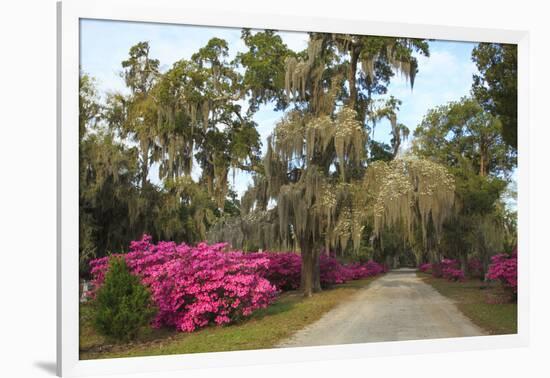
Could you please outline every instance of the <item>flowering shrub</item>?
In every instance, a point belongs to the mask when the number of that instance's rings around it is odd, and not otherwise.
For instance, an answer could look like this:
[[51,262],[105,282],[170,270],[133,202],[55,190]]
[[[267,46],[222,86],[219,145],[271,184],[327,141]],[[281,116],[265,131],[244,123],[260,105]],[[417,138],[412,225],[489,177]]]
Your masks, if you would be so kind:
[[346,266],[345,268],[347,271],[348,280],[355,280],[375,276],[379,274],[387,272],[387,267],[373,261],[369,261],[363,264],[357,263]]
[[278,290],[282,291],[295,290],[299,288],[301,276],[301,258],[298,254],[291,252],[278,253],[270,252],[257,252],[255,253],[249,253],[245,255],[245,258],[250,259],[264,259],[268,260],[267,269],[261,272],[262,276],[275,286]]
[[487,277],[488,279],[501,281],[505,287],[510,289],[513,293],[517,293],[517,249],[511,255],[505,254],[497,254],[491,258],[491,263],[488,270]]
[[426,263],[420,264],[418,269],[423,272],[427,273],[431,271],[432,275],[437,278],[443,278],[447,279],[451,281],[461,281],[465,278],[464,273],[460,268],[458,261],[453,259],[444,259],[437,263],[432,263],[434,264]]
[[445,278],[451,281],[463,281],[465,278],[464,272],[460,269],[456,268],[447,268],[443,270],[443,278]]
[[[238,251],[226,251],[227,243],[207,244],[202,242],[195,247],[184,244],[177,245],[173,242],[160,242],[154,245],[150,236],[144,235],[142,239],[131,243],[129,253],[123,255],[131,272],[140,277],[142,283],[149,288],[158,311],[153,323],[154,326],[171,326],[183,331],[189,332],[213,323],[218,324],[226,324],[251,314],[254,310],[268,306],[279,291],[294,290],[300,286],[301,256],[291,252],[282,253],[268,252],[245,253]],[[348,281],[377,275],[385,271],[385,267],[372,261],[362,264],[343,265],[333,256],[320,255],[320,280],[323,287]],[[103,282],[108,264],[108,257],[90,261],[94,287],[99,288]]]
[[453,259],[444,259],[440,262],[441,268],[441,273],[443,278],[453,281],[460,281],[464,280],[464,272],[460,269],[460,265],[458,261]]
[[320,263],[320,282],[322,287],[327,287],[335,284],[339,284],[344,283],[347,281],[360,278],[361,277],[353,278],[354,274],[354,268],[351,266],[345,266],[339,263],[337,259],[331,256],[321,255],[319,265]]
[[[276,252],[258,252],[246,254],[244,258],[251,259],[263,258],[269,261],[267,270],[261,272],[262,276],[267,279],[281,291],[295,290],[299,288],[301,275],[301,255],[291,252],[278,253]],[[321,286],[325,288],[335,284],[340,284],[347,281],[365,278],[377,275],[385,272],[386,270],[384,266],[373,261],[369,261],[362,264],[356,263],[348,265],[343,265],[333,256],[322,254],[320,257],[320,278]]]
[[418,270],[421,272],[427,273],[431,272],[432,268],[432,264],[428,263],[423,263],[418,266]]
[[[212,323],[225,324],[251,314],[254,310],[268,306],[275,297],[277,290],[268,280],[262,277],[260,273],[268,268],[268,259],[244,259],[242,252],[224,252],[225,244],[208,245],[204,243],[191,247],[185,244],[176,245],[172,242],[161,242],[152,245],[150,236],[144,236],[142,240],[131,244],[129,253],[123,255],[132,272],[140,277],[143,284],[149,287],[158,312],[153,322],[154,327],[172,326],[180,330],[189,332]],[[103,281],[107,260],[103,258],[92,261],[91,268],[95,286],[99,287]]]

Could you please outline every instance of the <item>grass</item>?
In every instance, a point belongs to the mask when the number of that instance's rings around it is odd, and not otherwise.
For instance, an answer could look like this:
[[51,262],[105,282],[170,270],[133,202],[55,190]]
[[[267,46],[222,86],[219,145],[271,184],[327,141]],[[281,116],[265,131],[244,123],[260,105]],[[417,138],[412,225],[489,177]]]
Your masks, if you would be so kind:
[[502,288],[497,284],[488,285],[477,279],[468,279],[463,282],[452,282],[441,278],[437,278],[425,273],[417,273],[424,281],[434,287],[438,292],[452,300],[463,314],[469,318],[477,325],[491,335],[508,334],[513,334],[517,333],[517,303],[487,303],[488,298],[498,298],[506,295]]
[[370,278],[362,280],[352,281],[318,293],[309,298],[305,298],[297,292],[290,292],[282,294],[275,303],[265,309],[257,311],[248,319],[232,325],[221,327],[213,326],[191,333],[177,332],[173,330],[145,328],[136,341],[126,344],[113,344],[95,332],[91,324],[92,311],[89,305],[81,305],[80,312],[80,359],[86,359],[130,357],[226,351],[272,348],[280,342],[299,330],[321,318],[324,314],[372,282],[376,278]]

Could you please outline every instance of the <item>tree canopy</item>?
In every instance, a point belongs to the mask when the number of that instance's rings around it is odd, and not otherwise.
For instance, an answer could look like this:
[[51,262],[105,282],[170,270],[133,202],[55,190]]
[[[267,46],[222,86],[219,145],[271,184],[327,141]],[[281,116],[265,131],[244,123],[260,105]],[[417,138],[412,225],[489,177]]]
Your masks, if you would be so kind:
[[[80,255],[84,274],[86,260],[121,250],[144,233],[178,242],[225,241],[246,251],[262,249],[295,251],[302,254],[302,290],[306,296],[320,289],[319,256],[326,252],[349,258],[369,257],[392,266],[405,252],[418,262],[451,256],[463,259],[474,254],[484,259],[515,241],[515,213],[506,206],[506,191],[517,165],[515,145],[510,138],[514,115],[505,111],[512,102],[513,85],[512,52],[509,46],[480,44],[471,56],[481,73],[474,79],[472,95],[430,109],[419,125],[404,125],[398,117],[403,103],[388,89],[396,75],[403,75],[412,91],[420,67],[417,57],[430,55],[428,41],[419,39],[341,34],[309,33],[307,49],[293,52],[276,31],[243,29],[240,35],[245,49],[232,56],[228,42],[214,37],[194,53],[165,68],[152,56],[148,41],[129,47],[128,56],[121,64],[121,76],[128,90],[99,96],[94,79],[82,71],[80,79]],[[280,116],[266,139],[262,139],[255,115],[266,105]],[[253,182],[241,196],[231,187],[237,171],[248,172]],[[390,123],[390,140],[382,141],[373,138],[375,127],[382,121]]]
[[502,123],[502,135],[507,144],[517,150],[517,45],[492,43],[480,43],[474,50],[472,56],[473,60],[477,67],[479,74],[473,75],[473,83],[472,90],[474,95],[483,108],[489,112],[494,116],[498,117]]

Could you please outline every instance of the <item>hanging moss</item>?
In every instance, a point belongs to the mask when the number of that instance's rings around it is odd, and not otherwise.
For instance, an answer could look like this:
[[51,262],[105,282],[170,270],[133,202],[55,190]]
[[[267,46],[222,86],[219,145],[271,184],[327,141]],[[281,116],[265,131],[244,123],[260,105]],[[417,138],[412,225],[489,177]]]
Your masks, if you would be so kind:
[[[375,82],[379,63],[406,77],[413,87],[417,66],[405,42],[392,38],[312,33],[304,55],[288,57],[285,62],[285,94],[298,105],[286,114],[267,141],[266,153],[263,159],[263,175],[254,178],[254,183],[243,196],[241,206],[242,215],[237,222],[241,234],[231,225],[230,230],[238,235],[241,245],[247,240],[254,244],[263,244],[259,237],[265,237],[280,247],[297,248],[298,240],[314,241],[315,248],[322,244],[328,249],[349,250],[350,240],[355,251],[359,251],[368,224],[375,238],[387,227],[403,230],[404,238],[412,239],[419,228],[423,237],[426,241],[428,224],[434,224],[436,235],[440,233],[442,223],[452,210],[454,187],[452,179],[442,167],[429,162],[411,158],[400,159],[389,163],[376,163],[366,166],[368,137],[364,123],[367,111],[373,120],[387,118],[391,124],[395,156],[402,140],[408,136],[408,129],[397,122],[398,101],[392,98],[379,109],[372,109],[371,104],[364,101],[347,101],[345,97],[358,97],[345,84],[354,82],[358,75],[363,81]],[[334,62],[337,55],[351,60]],[[272,203],[274,208],[267,211],[268,203]],[[362,72],[356,72],[358,62]]]
[[428,224],[432,221],[436,239],[440,237],[444,221],[452,214],[454,201],[454,178],[444,167],[436,163],[414,157],[399,158],[388,163],[380,161],[367,169],[367,185],[375,193],[374,212],[374,232],[378,236],[384,227],[401,223],[408,240],[414,240],[414,226],[418,225],[422,231],[422,239],[426,244]]

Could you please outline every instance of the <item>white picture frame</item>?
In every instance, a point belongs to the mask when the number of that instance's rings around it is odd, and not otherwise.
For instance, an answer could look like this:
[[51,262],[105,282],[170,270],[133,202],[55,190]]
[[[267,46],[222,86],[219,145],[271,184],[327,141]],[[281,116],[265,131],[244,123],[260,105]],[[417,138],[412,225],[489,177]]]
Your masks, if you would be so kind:
[[[57,228],[57,373],[61,376],[74,376],[179,370],[187,369],[238,366],[273,363],[289,363],[301,361],[356,358],[404,354],[445,352],[527,346],[529,339],[529,236],[527,187],[529,182],[528,109],[529,34],[524,31],[519,31],[376,22],[265,13],[234,12],[190,9],[175,1],[114,0],[107,2],[64,1],[58,4],[58,80],[57,171],[57,197],[58,203]],[[163,356],[91,360],[79,361],[78,272],[78,178],[78,112],[79,50],[79,19],[97,19],[230,27],[245,27],[297,31],[314,31],[411,37],[463,41],[485,41],[518,44],[518,80],[518,222],[519,248],[522,252],[519,260],[518,333],[514,335],[484,336],[478,337],[294,348]]]

